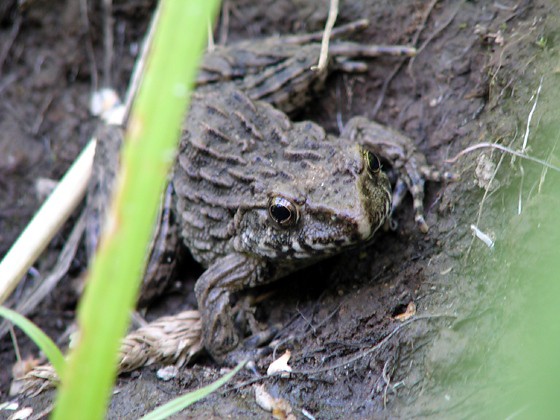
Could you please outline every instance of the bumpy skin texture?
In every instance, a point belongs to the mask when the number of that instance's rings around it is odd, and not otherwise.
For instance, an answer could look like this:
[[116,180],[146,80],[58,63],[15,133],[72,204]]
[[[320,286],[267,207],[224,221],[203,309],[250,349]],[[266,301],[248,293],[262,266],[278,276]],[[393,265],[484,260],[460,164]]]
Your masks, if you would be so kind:
[[[195,290],[203,324],[203,338],[206,349],[218,360],[238,345],[239,339],[232,320],[230,297],[233,292],[275,280],[304,266],[353,246],[370,241],[378,228],[387,221],[393,209],[390,182],[381,170],[378,156],[391,164],[399,177],[396,190],[396,202],[407,189],[413,195],[416,221],[421,230],[428,230],[423,215],[424,179],[453,179],[452,175],[433,170],[407,137],[361,117],[350,120],[339,138],[329,135],[318,125],[309,121],[292,123],[284,112],[291,113],[303,105],[322,87],[329,72],[336,68],[354,69],[364,67],[352,60],[357,56],[374,57],[387,50],[353,43],[331,43],[331,59],[328,66],[320,70],[310,70],[319,55],[320,45],[303,38],[275,38],[220,48],[206,55],[199,75],[189,114],[185,120],[180,148],[172,178],[174,215],[165,208],[159,230],[155,238],[143,295],[154,295],[153,284],[158,292],[165,282],[155,277],[167,275],[173,261],[169,256],[177,241],[176,229],[193,256],[207,269],[196,283]],[[98,203],[93,212],[97,217],[96,228],[101,211]],[[407,50],[397,48],[391,52],[399,54]],[[94,186],[91,191],[105,190]],[[105,136],[112,142],[115,136]]]
[[[386,177],[381,171],[368,170],[367,156],[357,143],[327,135],[321,127],[309,121],[292,124],[286,115],[265,103],[251,101],[243,92],[233,89],[195,93],[189,116],[186,121],[173,181],[175,188],[183,238],[196,259],[206,265],[232,252],[244,253],[264,258],[296,261],[337,251],[346,244],[367,240],[383,222],[390,209],[390,186]],[[269,212],[270,201],[278,196],[291,202],[299,215],[297,223],[283,226],[273,220]]]
[[218,92],[214,89],[196,92],[186,123],[173,179],[177,201],[176,209],[182,229],[181,236],[194,257],[208,268],[197,282],[195,289],[202,316],[205,346],[218,358],[238,344],[229,307],[229,295],[235,291],[272,281],[305,265],[359,243],[368,241],[384,222],[391,209],[391,191],[389,181],[380,168],[376,157],[366,152],[357,143],[327,135],[322,128],[311,122],[291,123],[286,115],[263,102],[254,102],[239,90],[226,88]]

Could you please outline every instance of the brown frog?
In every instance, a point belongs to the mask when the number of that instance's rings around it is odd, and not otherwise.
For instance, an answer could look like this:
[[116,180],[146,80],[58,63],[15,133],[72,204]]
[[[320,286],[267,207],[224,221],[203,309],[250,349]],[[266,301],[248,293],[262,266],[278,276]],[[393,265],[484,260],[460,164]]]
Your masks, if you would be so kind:
[[[195,290],[203,325],[204,346],[218,360],[238,345],[239,339],[232,320],[230,297],[234,292],[276,280],[293,271],[351,247],[371,241],[377,229],[387,222],[392,210],[392,190],[378,157],[388,160],[398,174],[399,198],[405,185],[413,196],[416,221],[422,231],[428,230],[423,215],[424,179],[451,179],[452,175],[433,170],[407,137],[361,117],[349,121],[339,137],[328,134],[317,124],[307,121],[292,123],[284,112],[291,112],[306,103],[323,84],[328,73],[337,68],[359,68],[361,64],[350,61],[356,57],[369,57],[388,52],[410,54],[410,49],[399,47],[379,48],[350,43],[330,44],[331,61],[324,69],[311,70],[320,52],[320,44],[304,38],[274,38],[217,49],[205,56],[187,117],[172,178],[173,192],[166,196],[171,201],[177,223],[158,236],[174,247],[175,228],[195,259],[207,269],[196,282]],[[153,252],[148,271],[153,274],[160,270],[155,260],[171,258],[166,252]]]

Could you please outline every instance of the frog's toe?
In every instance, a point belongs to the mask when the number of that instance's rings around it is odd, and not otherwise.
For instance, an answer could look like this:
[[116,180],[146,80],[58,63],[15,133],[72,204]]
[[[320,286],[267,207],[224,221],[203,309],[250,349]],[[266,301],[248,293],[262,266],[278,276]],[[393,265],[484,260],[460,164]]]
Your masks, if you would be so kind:
[[267,344],[270,343],[273,338],[278,334],[279,328],[276,326],[272,326],[262,331],[259,331],[248,337],[243,341],[242,345],[244,349],[255,349]]
[[424,217],[424,209],[423,202],[424,194],[423,187],[414,185],[411,189],[411,192],[413,199],[414,220],[419,229],[422,233],[426,233],[429,231],[429,227]]
[[422,214],[416,214],[415,217],[415,221],[420,231],[425,234],[426,233],[429,231],[429,227]]
[[454,182],[459,180],[460,178],[458,174],[453,172],[447,171],[443,171],[439,169],[432,166],[425,166],[420,168],[420,171],[424,179],[436,182]]
[[279,326],[272,326],[262,331],[259,331],[242,340],[236,348],[225,355],[220,361],[223,364],[230,366],[234,366],[243,361],[248,361],[246,368],[258,376],[260,375],[256,369],[255,362],[271,354],[274,351],[270,345],[271,340],[277,335],[280,328]]

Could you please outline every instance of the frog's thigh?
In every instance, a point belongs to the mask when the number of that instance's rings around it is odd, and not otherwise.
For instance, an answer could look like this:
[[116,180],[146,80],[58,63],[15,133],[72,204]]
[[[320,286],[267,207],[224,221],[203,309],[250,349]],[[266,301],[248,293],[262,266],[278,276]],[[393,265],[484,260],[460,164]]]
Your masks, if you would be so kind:
[[198,303],[201,314],[203,330],[203,339],[205,347],[214,357],[219,358],[237,346],[239,340],[233,323],[230,304],[229,300],[231,293],[250,287],[261,282],[264,277],[265,264],[254,258],[242,254],[234,253],[217,260],[205,271],[197,281],[195,288]]

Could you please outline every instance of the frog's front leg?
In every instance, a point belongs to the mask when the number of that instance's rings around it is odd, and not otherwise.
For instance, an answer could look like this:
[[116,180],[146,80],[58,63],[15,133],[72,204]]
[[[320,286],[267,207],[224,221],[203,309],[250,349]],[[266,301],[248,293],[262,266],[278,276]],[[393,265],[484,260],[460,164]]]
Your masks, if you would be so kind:
[[239,339],[233,321],[233,316],[231,312],[230,299],[231,294],[237,291],[263,283],[269,280],[270,276],[266,262],[241,253],[233,253],[217,260],[211,264],[196,282],[195,291],[201,315],[204,345],[207,350],[215,359],[220,360],[231,350],[238,345]]
[[427,232],[429,228],[425,220],[423,203],[424,197],[424,185],[426,180],[437,181],[452,181],[457,179],[456,175],[449,172],[441,171],[427,163],[425,156],[417,149],[411,139],[396,131],[362,117],[355,117],[348,122],[341,135],[360,144],[382,158],[390,162],[393,168],[397,171],[399,179],[395,191],[396,196],[393,200],[393,211],[400,201],[403,191],[402,185],[404,184],[412,196],[415,221],[422,232]]

